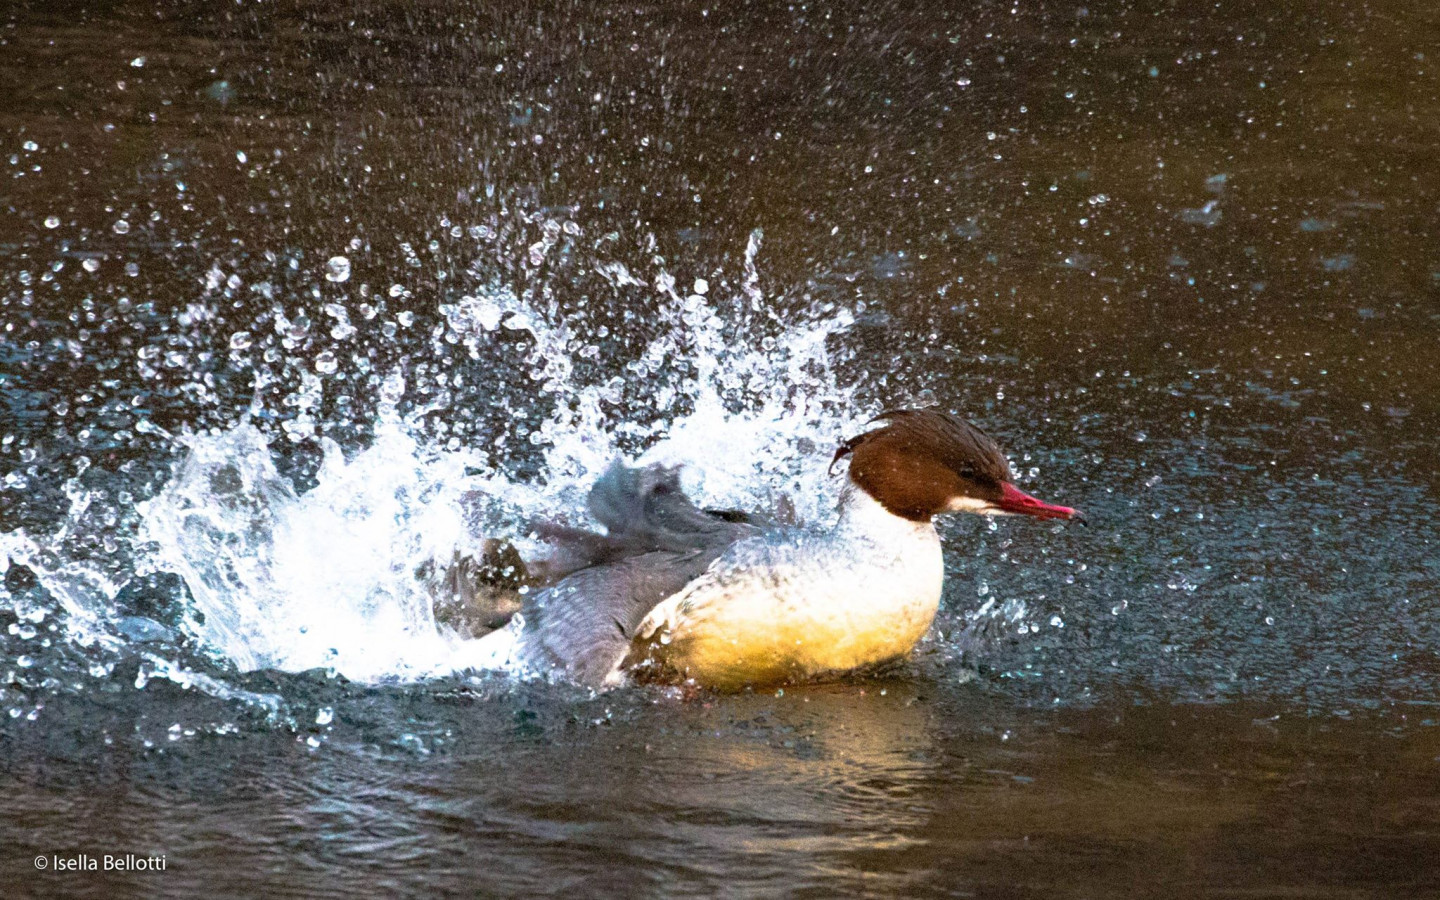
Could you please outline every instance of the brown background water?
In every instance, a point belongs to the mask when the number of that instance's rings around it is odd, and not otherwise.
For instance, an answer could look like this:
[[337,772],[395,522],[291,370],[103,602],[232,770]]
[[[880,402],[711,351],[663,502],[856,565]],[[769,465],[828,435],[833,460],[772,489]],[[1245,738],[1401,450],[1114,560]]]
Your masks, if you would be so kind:
[[[276,721],[179,688],[70,677],[78,655],[57,645],[5,685],[6,708],[43,711],[0,723],[0,864],[6,895],[403,892],[1071,897],[1075,896],[1440,896],[1436,450],[1440,281],[1440,12],[1421,2],[1240,3],[576,4],[197,2],[9,3],[0,14],[0,380],[4,528],[41,532],[64,523],[63,482],[84,455],[94,484],[145,496],[165,479],[177,449],[134,423],[199,427],[232,423],[252,400],[252,376],[225,349],[263,303],[203,287],[213,265],[303,297],[325,259],[350,245],[355,282],[405,282],[423,334],[466,252],[447,226],[561,208],[637,270],[654,260],[733,289],[748,234],[762,227],[761,286],[781,316],[833,303],[859,316],[843,340],[857,405],[901,402],[928,393],[977,417],[1041,469],[1036,492],[1091,513],[1091,529],[948,527],[950,578],[941,630],[912,666],[881,680],[685,702],[637,689],[589,699],[555,688],[442,684],[377,689],[263,672],[234,683],[338,711],[320,752],[307,749],[308,718]],[[519,224],[486,266],[561,306],[595,289],[593,276],[531,267]],[[35,854],[166,853],[166,873],[64,876],[34,870]],[[983,586],[1063,626],[958,640]],[[474,387],[449,435],[470,439],[507,426],[516,397]],[[366,441],[374,399],[358,388],[323,409],[322,432],[350,447]],[[361,329],[376,364],[429,353],[427,339]],[[623,298],[586,310],[584,325],[630,340]],[[168,727],[211,720],[238,730],[170,743]],[[313,454],[280,444],[299,483],[313,475]],[[512,374],[499,354],[473,363],[491,386]],[[294,387],[299,369],[279,359],[273,398]],[[5,573],[12,596],[37,589],[17,566]],[[213,309],[198,323],[186,309],[205,295]],[[6,659],[34,651],[11,636]]]

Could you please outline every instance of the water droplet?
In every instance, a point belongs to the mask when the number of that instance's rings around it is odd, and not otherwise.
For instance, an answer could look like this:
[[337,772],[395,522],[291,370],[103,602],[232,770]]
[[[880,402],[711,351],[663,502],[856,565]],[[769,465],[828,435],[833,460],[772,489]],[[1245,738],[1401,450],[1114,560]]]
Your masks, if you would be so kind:
[[101,266],[100,260],[98,258],[90,257],[83,260],[82,267],[87,272],[93,273],[99,270]]
[[131,262],[126,264],[125,269],[126,274],[131,277],[137,276],[139,272],[139,267],[137,263]]
[[701,295],[708,293],[709,285],[707,280],[702,278],[697,278],[694,283],[694,293]]
[[351,272],[351,265],[349,259],[343,256],[336,256],[329,259],[326,265],[325,278],[332,283],[343,283],[349,279]]
[[243,350],[249,348],[253,342],[250,333],[244,331],[240,331],[233,334],[230,340],[229,345],[232,350]]
[[335,372],[338,368],[338,362],[334,354],[329,351],[323,351],[315,357],[314,366],[316,371],[322,374],[330,374]]
[[394,371],[385,377],[381,387],[381,395],[384,402],[395,404],[404,396],[406,385],[403,375],[398,371]]
[[55,229],[61,224],[60,219],[56,216],[51,215],[44,220],[44,224],[47,229]]
[[1179,213],[1180,220],[1188,224],[1200,225],[1206,227],[1213,227],[1221,220],[1222,214],[1218,200],[1210,200],[1201,207],[1181,209]]
[[37,151],[39,148],[37,143],[33,141],[27,141],[22,145],[24,150],[31,152]]
[[315,719],[316,725],[329,725],[333,720],[334,716],[332,707],[323,707],[318,710]]
[[236,151],[236,158],[239,163],[244,164],[248,162],[248,158],[247,154],[243,151]]
[[123,235],[128,233],[130,229],[130,223],[124,219],[120,219],[115,222],[112,227],[113,232],[118,235]]
[[130,63],[131,66],[137,68],[141,68],[145,65],[147,60],[145,56],[136,56]]

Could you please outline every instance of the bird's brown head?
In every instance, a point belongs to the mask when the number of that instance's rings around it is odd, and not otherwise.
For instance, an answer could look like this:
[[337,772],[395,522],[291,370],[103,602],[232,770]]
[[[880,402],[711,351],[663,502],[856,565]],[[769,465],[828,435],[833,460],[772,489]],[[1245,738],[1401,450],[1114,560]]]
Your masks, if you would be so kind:
[[844,442],[837,450],[830,466],[849,456],[851,480],[890,512],[912,521],[928,521],[938,513],[962,511],[986,514],[1020,514],[1043,518],[1075,519],[1079,513],[1071,508],[1048,504],[1022,492],[1013,485],[1009,464],[997,443],[978,428],[954,415],[927,409],[885,411],[871,423],[879,425]]

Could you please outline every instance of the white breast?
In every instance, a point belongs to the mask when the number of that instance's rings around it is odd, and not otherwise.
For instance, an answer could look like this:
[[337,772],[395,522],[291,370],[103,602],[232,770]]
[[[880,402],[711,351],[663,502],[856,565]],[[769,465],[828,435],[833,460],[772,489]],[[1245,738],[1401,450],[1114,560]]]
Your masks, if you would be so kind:
[[851,487],[842,498],[840,522],[830,534],[791,531],[764,535],[736,544],[701,577],[658,606],[640,627],[641,637],[661,633],[666,660],[700,682],[722,687],[806,677],[873,664],[906,654],[927,630],[939,605],[944,567],[938,536],[930,522],[916,523],[893,515],[862,491]]

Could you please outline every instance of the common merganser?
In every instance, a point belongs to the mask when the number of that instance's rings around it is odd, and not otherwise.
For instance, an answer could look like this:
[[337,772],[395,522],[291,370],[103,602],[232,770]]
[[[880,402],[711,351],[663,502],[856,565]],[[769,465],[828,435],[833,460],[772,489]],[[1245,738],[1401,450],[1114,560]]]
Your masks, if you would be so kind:
[[993,439],[958,416],[927,409],[882,412],[867,431],[842,443],[831,460],[831,469],[848,457],[848,478],[840,497],[838,522],[827,532],[766,523],[743,513],[699,509],[681,492],[676,470],[662,467],[630,468],[616,463],[591,490],[588,507],[607,534],[560,526],[541,526],[539,533],[556,546],[556,553],[537,568],[539,581],[550,585],[525,596],[519,617],[484,641],[507,641],[510,656],[594,688],[609,688],[634,677],[692,683],[721,690],[823,678],[905,657],[930,627],[941,599],[944,565],[933,517],[948,512],[1026,515],[1041,519],[1076,519],[1078,510],[1043,502],[1015,488],[1007,459]]

